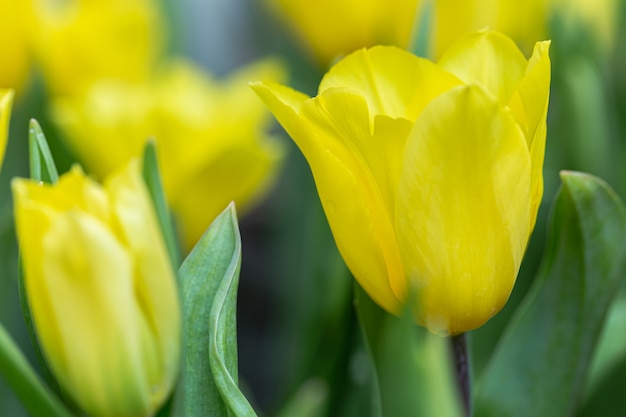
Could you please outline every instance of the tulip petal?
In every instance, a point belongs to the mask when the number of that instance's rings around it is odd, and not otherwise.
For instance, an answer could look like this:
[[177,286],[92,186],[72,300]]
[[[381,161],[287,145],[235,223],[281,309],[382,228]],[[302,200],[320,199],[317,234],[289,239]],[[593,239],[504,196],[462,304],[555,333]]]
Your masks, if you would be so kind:
[[547,129],[546,122],[549,99],[551,72],[551,65],[549,55],[550,41],[536,43],[533,54],[529,61],[525,76],[521,81],[518,90],[512,99],[510,106],[513,114],[523,128],[530,152],[532,168],[531,181],[531,219],[530,230],[532,231],[535,224],[538,208],[541,202],[543,194],[543,164]]
[[306,96],[286,87],[275,84],[255,83],[253,87],[300,148],[309,162],[323,206],[338,247],[346,263],[355,277],[372,297],[389,311],[399,311],[399,294],[404,294],[403,282],[404,276],[389,212],[381,197],[381,193],[366,162],[355,148],[355,143],[371,140],[369,117],[364,100],[344,89],[333,89],[314,100],[309,100]]
[[179,302],[175,276],[147,189],[142,179],[138,162],[135,160],[107,179],[105,186],[111,200],[113,221],[119,228],[120,239],[123,244],[134,256],[134,290],[138,299],[135,303],[143,310],[139,314],[146,319],[150,334],[150,339],[157,348],[155,362],[145,368],[149,373],[150,380],[146,382],[150,388],[153,409],[163,402],[173,386],[178,372],[179,361],[171,359],[179,357],[181,331]]
[[0,170],[2,166],[8,138],[8,130],[11,111],[11,107],[13,98],[13,90],[8,90],[0,89]]
[[395,118],[401,117],[409,120],[414,121],[426,105],[435,97],[461,83],[457,78],[426,59],[415,56],[398,48],[387,46],[380,46],[369,49],[362,49],[351,54],[329,70],[321,82],[319,88],[320,94],[328,89],[338,87],[347,87],[366,99],[372,119],[376,115],[385,115]]
[[119,80],[102,80],[92,85],[80,96],[65,97],[54,100],[51,107],[51,115],[56,124],[62,128],[65,142],[87,167],[89,172],[102,180],[109,174],[125,165],[131,158],[140,155],[147,138],[157,134],[147,121],[151,118],[153,104],[148,88],[123,82]]
[[[201,167],[186,178],[178,182],[183,185],[171,190],[172,210],[177,214],[180,233],[185,248],[190,251],[212,222],[225,208],[231,201],[235,201],[237,208],[249,208],[264,194],[272,183],[283,155],[283,148],[273,141],[265,141],[253,137],[253,144],[245,143],[230,146],[214,158],[213,163]],[[239,175],[231,175],[234,171]]]
[[478,327],[495,314],[507,300],[515,280],[528,239],[531,167],[529,154],[523,134],[513,117],[486,93],[476,86],[455,89],[434,100],[424,111],[416,123],[406,145],[405,157],[396,206],[396,229],[408,279],[414,284],[427,315],[416,312],[417,319],[432,331],[440,333],[458,333]]
[[468,85],[476,84],[499,100],[502,105],[506,105],[510,101],[526,71],[527,63],[526,59],[512,40],[499,32],[491,31],[482,31],[469,34],[459,39],[450,47],[439,61],[439,65],[455,75]]

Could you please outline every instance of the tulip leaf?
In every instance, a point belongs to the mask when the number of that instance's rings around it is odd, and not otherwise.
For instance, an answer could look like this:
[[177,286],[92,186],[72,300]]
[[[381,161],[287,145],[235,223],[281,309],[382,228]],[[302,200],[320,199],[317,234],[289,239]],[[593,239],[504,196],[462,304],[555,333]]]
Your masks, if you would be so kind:
[[608,316],[592,362],[586,388],[587,394],[583,406],[577,415],[579,417],[613,415],[626,415],[626,403],[623,399],[623,388],[626,384],[626,332],[626,294],[622,291],[619,297],[613,304]]
[[[29,125],[29,143],[30,175],[33,180],[41,181],[54,184],[58,181],[59,175],[47,141],[39,124],[35,119],[31,119]],[[42,160],[45,168],[42,171]]]
[[561,178],[563,183],[553,207],[547,247],[541,267],[532,287],[515,314],[478,383],[476,394],[476,417],[569,416],[573,414],[582,395],[592,356],[598,341],[608,309],[617,292],[626,271],[626,211],[623,204],[615,194],[603,181],[586,174],[563,172]]
[[[35,119],[31,119],[29,125],[29,153],[30,175],[32,180],[54,183],[58,182],[58,172],[45,136],[39,124]],[[24,276],[24,272],[20,261],[18,269],[18,291],[21,309],[23,317],[29,337],[33,346],[37,360],[44,378],[50,388],[69,405],[73,407],[70,400],[62,391],[56,379],[50,370],[41,350],[32,319],[28,299],[28,295],[25,289]],[[42,160],[45,168],[42,171]]]
[[70,417],[73,415],[52,392],[43,384],[22,353],[1,324],[0,325],[0,373],[12,388],[30,415],[34,417]]
[[143,157],[143,177],[151,197],[163,236],[167,247],[171,262],[175,269],[179,267],[181,262],[180,257],[180,251],[172,219],[163,190],[160,172],[158,164],[155,141],[149,140],[145,147]]
[[179,389],[175,410],[183,409],[185,417],[256,416],[252,408],[237,386],[236,305],[236,300],[241,258],[241,245],[234,204],[230,204],[215,220],[183,263],[179,271],[182,299],[184,325],[182,389]]
[[355,285],[355,305],[371,358],[374,365],[375,381],[375,388],[378,392],[373,395],[373,416],[415,417],[427,417],[431,416],[454,417],[461,416],[460,400],[454,381],[451,364],[451,350],[448,344],[448,339],[431,334],[423,328],[416,325],[409,319],[403,319],[390,315],[375,304],[359,285]]

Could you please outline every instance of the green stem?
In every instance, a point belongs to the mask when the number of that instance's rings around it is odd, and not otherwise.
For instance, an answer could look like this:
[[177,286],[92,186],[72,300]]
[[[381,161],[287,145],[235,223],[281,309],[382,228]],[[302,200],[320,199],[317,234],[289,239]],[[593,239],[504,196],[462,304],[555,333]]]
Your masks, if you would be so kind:
[[71,417],[72,415],[41,381],[24,356],[10,336],[0,323],[0,372],[14,391],[30,415],[34,417]]
[[453,351],[455,363],[454,362],[459,391],[461,395],[465,416],[470,417],[472,414],[470,372],[469,359],[465,332],[451,337],[451,343]]

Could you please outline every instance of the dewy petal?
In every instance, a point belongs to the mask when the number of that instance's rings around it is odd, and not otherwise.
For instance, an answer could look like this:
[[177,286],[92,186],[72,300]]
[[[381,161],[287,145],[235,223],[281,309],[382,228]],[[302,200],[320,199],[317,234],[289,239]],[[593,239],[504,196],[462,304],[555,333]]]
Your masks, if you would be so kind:
[[[13,182],[16,219],[21,249],[24,255],[25,283],[29,296],[29,302],[40,342],[53,371],[65,388],[71,387],[73,398],[82,408],[98,416],[111,415],[141,415],[147,413],[150,386],[144,381],[142,364],[154,355],[149,350],[150,344],[146,343],[147,325],[137,310],[132,276],[134,267],[131,258],[104,224],[94,217],[78,212],[60,212],[38,200],[36,189],[42,187],[32,182],[19,179]],[[80,343],[75,342],[79,334]]]
[[434,332],[455,334],[473,329],[481,325],[503,307],[512,288],[528,241],[531,163],[523,134],[513,117],[490,96],[477,86],[456,88],[434,100],[417,121],[405,147],[405,157],[396,206],[396,229],[407,276],[422,301],[421,311],[416,312],[417,319]]
[[549,99],[551,72],[551,64],[549,56],[550,41],[536,43],[532,56],[529,61],[525,76],[522,80],[516,93],[513,97],[510,106],[512,112],[524,130],[530,152],[532,169],[531,174],[531,217],[530,232],[534,227],[538,210],[543,194],[543,165],[547,128],[546,123]]
[[395,47],[385,46],[380,46],[369,49],[363,49],[355,52],[346,57],[328,71],[321,82],[319,88],[320,94],[328,89],[338,87],[347,87],[366,99],[372,119],[375,115],[384,115],[394,118],[403,118],[414,121],[426,105],[435,97],[459,84],[459,80],[428,60],[415,56],[408,52]]
[[459,39],[450,47],[439,61],[439,65],[457,76],[465,83],[469,85],[476,84],[499,100],[502,105],[506,105],[512,97],[525,73],[527,65],[526,59],[512,40],[499,32],[491,31],[481,31],[469,34]]
[[0,170],[1,170],[5,152],[8,138],[8,130],[11,111],[11,107],[14,93],[13,94],[13,90],[0,89]]
[[139,313],[145,318],[151,340],[157,350],[155,362],[146,365],[149,376],[153,380],[148,381],[152,401],[151,406],[155,408],[164,401],[174,384],[178,371],[179,364],[178,360],[181,334],[179,298],[174,273],[151,201],[150,197],[142,179],[138,163],[135,159],[122,170],[109,177],[105,185],[111,201],[113,221],[118,228],[122,242],[134,255],[134,290],[137,298],[136,303],[143,310]]
[[[344,89],[334,89],[313,101],[289,88],[273,84],[255,83],[253,87],[302,151],[310,165],[323,206],[338,247],[346,263],[357,280],[378,303],[390,311],[399,311],[399,294],[404,294],[402,267],[390,217],[371,171],[356,144],[371,138],[369,118],[364,100]],[[346,104],[350,104],[339,113],[333,114],[328,110],[339,111]]]

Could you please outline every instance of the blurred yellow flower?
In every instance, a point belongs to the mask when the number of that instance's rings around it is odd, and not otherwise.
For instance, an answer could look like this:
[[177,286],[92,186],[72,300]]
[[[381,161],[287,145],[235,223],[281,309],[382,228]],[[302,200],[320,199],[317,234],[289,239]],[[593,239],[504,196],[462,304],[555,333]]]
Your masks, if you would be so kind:
[[32,26],[27,14],[27,2],[22,0],[18,1],[14,0],[0,0],[0,40],[0,55],[2,58],[2,65],[0,65],[0,88],[12,88],[18,90],[23,86],[29,73],[30,61],[30,54],[28,40],[29,33],[28,30]]
[[550,5],[550,0],[530,0],[522,2],[513,0],[371,0],[364,1],[352,0],[323,0],[315,2],[304,2],[297,0],[266,0],[275,13],[301,40],[323,65],[330,63],[333,59],[361,48],[381,44],[398,46],[404,49],[409,48],[422,23],[427,22],[430,26],[427,31],[431,55],[438,57],[458,38],[469,32],[487,27],[505,33],[521,44],[523,50],[531,49],[535,42],[546,37]]
[[31,0],[33,4],[35,26],[33,30],[33,42],[37,58],[42,68],[47,85],[54,94],[74,94],[80,92],[97,80],[113,78],[136,82],[141,81],[147,78],[161,49],[164,36],[164,27],[156,0],[92,0],[88,1],[70,0],[59,1],[53,0]]
[[279,17],[299,36],[301,40],[319,60],[325,66],[338,56],[346,54],[360,48],[380,44],[390,44],[405,48],[409,46],[418,5],[418,0],[320,0],[313,2],[304,2],[300,0],[266,0]]
[[42,350],[52,370],[63,388],[82,409],[92,416],[148,416],[153,414],[169,395],[176,381],[180,359],[181,318],[175,277],[147,190],[141,177],[139,166],[136,161],[108,178],[103,188],[86,177],[77,166],[61,177],[57,185],[52,186],[25,179],[14,179],[13,186],[17,234],[23,257],[26,289],[34,323]]
[[13,90],[8,90],[0,89],[0,172],[2,167],[8,138],[8,132],[11,109],[13,97]]
[[506,34],[517,42],[524,51],[530,51],[536,42],[545,38],[548,30],[548,22],[550,7],[550,0],[529,0],[525,1],[509,0],[433,0],[434,4],[433,11],[433,29],[430,36],[431,51],[433,56],[440,57],[455,40],[469,32],[488,27]]
[[437,64],[390,46],[357,51],[339,62],[324,76],[315,99],[276,83],[256,83],[252,85],[302,151],[311,167],[320,197],[338,247],[348,267],[367,293],[386,310],[399,314],[409,294],[416,291],[419,301],[413,308],[416,320],[438,334],[455,334],[479,327],[502,308],[511,293],[543,193],[542,171],[550,77],[549,42],[538,42],[529,62],[510,39],[498,32],[479,32],[468,35],[454,44]]
[[267,61],[247,67],[223,81],[214,80],[188,63],[180,61],[173,63],[151,83],[139,86],[110,82],[98,83],[83,97],[57,101],[52,116],[64,132],[66,141],[95,176],[102,177],[142,152],[147,139],[152,136],[156,139],[159,159],[166,194],[177,219],[180,233],[186,249],[190,250],[215,217],[234,199],[239,210],[245,210],[260,198],[272,182],[283,154],[283,148],[266,133],[270,121],[270,115],[261,102],[250,90],[247,83],[258,78],[277,80],[284,80],[284,71],[277,62]]

